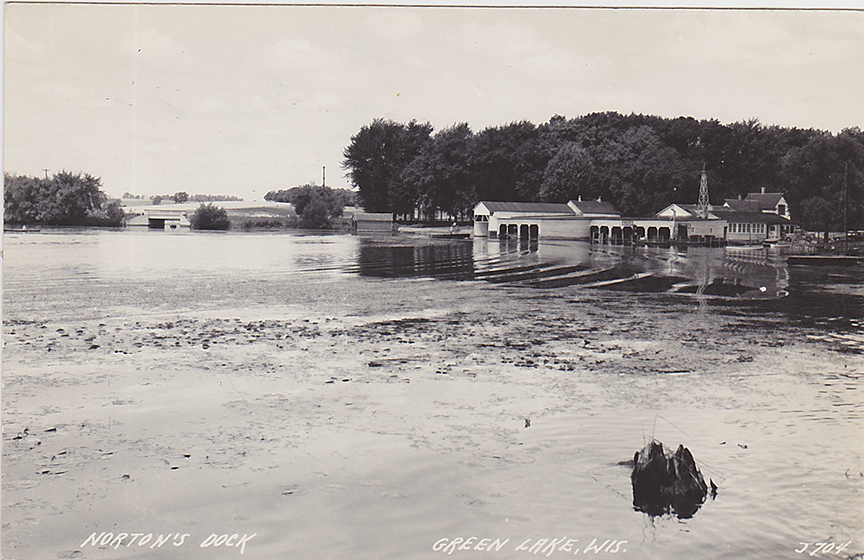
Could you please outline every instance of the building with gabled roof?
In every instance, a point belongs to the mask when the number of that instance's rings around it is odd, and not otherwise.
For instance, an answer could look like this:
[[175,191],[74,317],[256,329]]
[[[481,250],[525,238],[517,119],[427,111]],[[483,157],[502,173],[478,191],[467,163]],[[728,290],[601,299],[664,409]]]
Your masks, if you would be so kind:
[[474,215],[491,215],[497,213],[500,215],[526,215],[531,214],[542,215],[540,214],[572,213],[572,209],[567,204],[559,203],[510,202],[488,201],[480,201],[474,209]]
[[749,193],[742,199],[726,199],[722,207],[717,208],[717,214],[724,217],[728,223],[727,242],[741,244],[760,243],[766,240],[779,240],[794,232],[795,226],[791,219],[788,204],[783,193],[766,193],[764,186],[759,193]]
[[723,206],[735,212],[754,212],[771,213],[791,219],[788,204],[783,193],[766,193],[764,186],[759,193],[749,193],[742,199],[725,199]]
[[[726,199],[722,206],[708,205],[706,218],[698,218],[698,205],[674,203],[659,211],[655,216],[676,219],[675,238],[678,240],[690,240],[713,236],[722,230],[722,237],[726,242],[736,244],[761,243],[766,240],[779,240],[794,231],[794,225],[790,220],[788,205],[782,193],[766,193],[764,188],[758,193],[749,193],[744,199]],[[719,220],[723,227],[719,229],[709,222]],[[703,234],[707,227],[709,234]]]
[[599,200],[571,200],[567,204],[481,201],[474,209],[474,236],[493,238],[517,237],[521,239],[590,239],[597,242],[626,243],[636,242],[659,243],[687,243],[714,246],[726,243],[743,244],[782,239],[794,231],[794,225],[788,218],[788,205],[782,193],[759,193],[749,193],[744,200],[727,200],[723,206],[707,205],[700,214],[700,205],[675,203],[669,205],[651,217],[622,217],[612,204]]
[[588,239],[591,234],[591,220],[598,218],[620,218],[620,213],[611,203],[600,200],[584,200],[580,199],[566,203],[501,202],[493,201],[480,201],[474,209],[474,236],[494,238],[505,237],[518,237],[528,239],[539,239],[541,236],[546,239]]
[[528,235],[532,233],[535,238],[539,238],[539,224],[541,219],[547,222],[551,220],[564,220],[575,218],[574,210],[567,204],[556,203],[481,201],[474,207],[474,228],[473,233],[475,237],[488,237],[497,238],[502,230],[506,234],[510,225],[518,229],[519,225],[514,223],[510,224],[513,220],[530,219],[533,227]]
[[[672,203],[655,214],[655,216],[659,217],[681,219],[697,218],[697,204],[688,204]],[[709,213],[707,217],[711,219],[711,213],[715,207],[709,205]]]

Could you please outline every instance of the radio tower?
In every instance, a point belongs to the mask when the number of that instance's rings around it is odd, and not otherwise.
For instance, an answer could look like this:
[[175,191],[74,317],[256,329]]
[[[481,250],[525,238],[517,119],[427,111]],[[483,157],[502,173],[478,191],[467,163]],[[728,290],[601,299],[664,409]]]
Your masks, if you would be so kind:
[[707,218],[709,212],[711,208],[709,200],[707,176],[704,163],[701,173],[700,189],[697,206],[696,213],[699,218]]

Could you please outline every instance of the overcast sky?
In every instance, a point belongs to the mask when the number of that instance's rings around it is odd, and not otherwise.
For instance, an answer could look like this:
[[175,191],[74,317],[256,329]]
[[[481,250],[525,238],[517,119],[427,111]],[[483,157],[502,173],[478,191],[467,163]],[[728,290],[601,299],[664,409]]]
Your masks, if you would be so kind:
[[438,130],[465,121],[475,131],[524,119],[540,124],[557,114],[572,118],[598,111],[712,118],[728,123],[756,117],[764,124],[831,130],[864,125],[864,13],[848,11],[789,11],[311,7],[10,4],[5,11],[4,171],[33,176],[65,170],[101,176],[107,194],[214,193],[260,199],[267,191],[320,180],[325,166],[328,186],[348,187],[341,165],[342,151],[354,133],[376,118],[428,121]]

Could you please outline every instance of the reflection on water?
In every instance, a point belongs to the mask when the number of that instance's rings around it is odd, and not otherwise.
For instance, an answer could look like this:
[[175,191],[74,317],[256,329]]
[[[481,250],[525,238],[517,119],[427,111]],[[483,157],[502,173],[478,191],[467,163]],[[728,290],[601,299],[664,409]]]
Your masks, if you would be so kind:
[[692,247],[682,250],[671,248],[635,248],[596,246],[581,242],[539,244],[525,240],[458,242],[431,244],[386,244],[362,240],[357,259],[357,270],[361,275],[379,277],[423,277],[461,280],[480,279],[496,283],[508,283],[543,288],[556,288],[569,285],[580,285],[620,290],[655,292],[666,291],[704,295],[739,297],[783,297],[787,295],[788,271],[784,260],[778,255],[760,251]]
[[[860,319],[864,316],[864,293],[861,267],[788,267],[782,254],[771,248],[644,247],[640,248],[598,245],[575,241],[538,243],[525,240],[487,240],[436,242],[421,238],[385,242],[360,239],[355,263],[345,267],[345,271],[371,277],[421,277],[448,280],[472,280],[530,288],[560,289],[565,287],[592,288],[639,293],[665,293],[697,298],[697,303],[727,309],[729,313],[757,317],[775,313],[783,314],[796,324],[811,327],[823,326],[846,331],[861,331]],[[852,351],[863,346],[859,342],[847,345]]]
[[471,245],[466,243],[456,243],[425,245],[374,245],[365,243],[360,245],[357,257],[357,269],[361,275],[377,277],[402,277],[423,276],[435,278],[462,279],[474,279],[474,265]]
[[717,488],[710,478],[707,483],[698,468],[690,451],[681,444],[673,454],[660,441],[652,440],[641,450],[634,457],[631,477],[634,509],[645,513],[651,517],[660,517],[666,515],[673,515],[680,519],[690,519],[697,513],[708,496],[715,498]]

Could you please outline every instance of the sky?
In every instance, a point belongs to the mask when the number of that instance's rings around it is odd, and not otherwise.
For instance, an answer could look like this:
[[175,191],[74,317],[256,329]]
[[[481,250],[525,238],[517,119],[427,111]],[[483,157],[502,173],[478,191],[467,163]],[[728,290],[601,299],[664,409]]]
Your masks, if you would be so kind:
[[466,121],[474,131],[525,119],[539,125],[557,114],[570,118],[601,111],[717,119],[724,124],[758,117],[762,124],[838,131],[864,123],[864,11],[774,10],[394,7],[41,4],[6,4],[4,35],[4,171],[38,177],[66,170],[99,176],[108,195],[189,193],[228,194],[259,201],[267,191],[313,182],[348,188],[341,156],[353,135],[376,118],[428,122],[438,130]]

